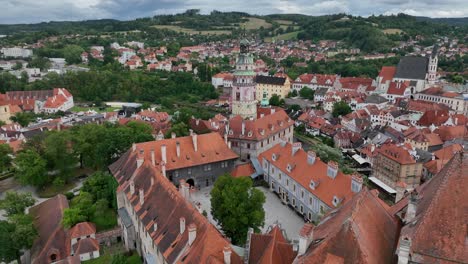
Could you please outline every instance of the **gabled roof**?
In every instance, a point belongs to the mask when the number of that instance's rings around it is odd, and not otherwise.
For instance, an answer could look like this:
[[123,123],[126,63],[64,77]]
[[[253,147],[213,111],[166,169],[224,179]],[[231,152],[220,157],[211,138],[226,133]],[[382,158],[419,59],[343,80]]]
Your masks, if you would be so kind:
[[94,224],[89,222],[81,222],[72,227],[69,231],[70,239],[77,238],[81,238],[79,237],[91,235],[96,233],[96,228]]
[[280,228],[276,224],[268,234],[252,234],[250,239],[249,258],[249,264],[275,264],[292,263],[297,253],[293,249],[292,245],[288,243],[284,237]]
[[58,260],[64,259],[69,256],[70,249],[70,245],[67,241],[67,234],[61,224],[64,210],[69,207],[67,198],[63,195],[60,194],[30,208],[29,212],[34,218],[34,225],[38,232],[38,237],[34,242],[31,251],[31,259],[33,264],[49,263],[51,254],[55,254]]
[[[258,159],[262,163],[264,158],[269,162],[284,173],[288,175],[308,192],[313,194],[324,203],[331,208],[338,207],[332,203],[335,196],[340,200],[340,204],[345,203],[351,199],[355,194],[351,188],[352,176],[343,173],[339,171],[334,179],[327,175],[328,165],[322,161],[317,157],[312,165],[308,163],[308,153],[301,148],[292,154],[292,144],[286,142],[283,147],[280,143],[265,151],[260,154]],[[318,183],[314,190],[311,187],[311,181]],[[331,162],[333,164],[338,168],[337,163]],[[273,153],[276,157],[276,160],[273,160]],[[290,171],[287,170],[290,166]]]
[[398,64],[396,72],[394,78],[424,80],[426,76],[428,64],[428,59],[425,57],[417,57],[407,56],[401,58]]
[[87,253],[90,253],[95,251],[99,251],[100,248],[97,240],[93,238],[83,238],[85,239],[80,239],[77,243],[73,245],[73,251],[75,255],[79,255]]
[[[144,149],[146,154],[150,152],[153,142],[138,144],[134,152],[132,148],[124,154],[119,160],[112,164],[109,168],[119,184],[117,191],[123,193],[130,202],[130,206],[135,210],[136,217],[146,231],[155,245],[168,263],[180,262],[189,263],[223,263],[224,256],[223,249],[230,246],[228,240],[191,204],[183,197],[177,189],[162,173],[161,156],[157,154],[154,161],[158,162],[153,165],[150,156],[144,156],[144,160],[138,168],[136,161],[137,156],[143,157],[140,149]],[[192,245],[188,246],[188,228],[196,228],[196,237]],[[231,263],[235,264],[242,263],[241,258],[233,251],[231,257]],[[184,232],[180,234],[180,218],[184,218],[187,227]],[[170,158],[176,155],[173,150],[170,154],[168,149],[168,164],[172,162]],[[143,192],[144,204],[140,203],[139,194],[141,190]],[[135,193],[131,192],[131,183],[134,183]],[[217,134],[213,133],[206,135],[215,135],[221,137]],[[211,144],[220,144],[220,142],[214,142]],[[209,136],[206,141],[211,142]],[[160,140],[163,142],[168,140]]]
[[394,66],[383,66],[378,76],[382,78],[381,81],[381,83],[386,83],[384,82],[390,81],[392,80],[396,72],[396,67]]
[[[294,125],[294,121],[288,116],[284,110],[275,110],[275,112],[269,115],[253,120],[245,120],[240,116],[235,116],[229,120],[229,125],[228,138],[238,138],[248,140],[259,140],[268,138],[272,135],[284,130]],[[242,125],[244,122],[245,128],[244,135],[242,135]]]
[[244,164],[240,164],[236,166],[235,167],[231,173],[231,176],[234,177],[248,177],[255,173],[255,170],[252,164],[251,163],[248,163]]
[[327,263],[366,263],[370,264],[379,263],[395,263],[395,257],[394,252],[398,231],[398,220],[388,212],[388,206],[378,198],[378,192],[370,191],[365,188],[351,200],[341,207],[328,213],[320,223],[313,229],[312,236],[312,242],[304,255],[298,257],[296,263],[304,264]]
[[[194,140],[192,136],[181,137],[135,144],[138,151],[143,151],[144,160],[151,160],[151,150],[154,150],[155,160],[158,162],[162,160],[161,146],[166,145],[166,171],[196,166],[216,162],[234,159],[238,157],[225,143],[222,137],[217,133],[207,133],[209,134],[196,135],[197,147],[195,151]],[[177,142],[180,147],[180,157],[177,156]]]
[[[411,242],[410,253],[413,260],[419,263],[465,263],[468,258],[468,246],[466,239],[468,212],[468,199],[466,199],[466,186],[468,186],[468,153],[464,152],[460,152],[454,156],[441,171],[424,184],[418,188],[416,193],[417,199],[416,215],[413,221],[402,227],[400,238],[409,238]],[[408,196],[393,206],[392,209],[395,213],[402,211],[408,203]]]

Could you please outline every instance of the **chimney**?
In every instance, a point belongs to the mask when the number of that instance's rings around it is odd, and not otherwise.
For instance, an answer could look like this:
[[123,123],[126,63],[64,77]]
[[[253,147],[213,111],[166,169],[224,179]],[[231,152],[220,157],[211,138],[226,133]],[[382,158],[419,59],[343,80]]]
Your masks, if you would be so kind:
[[280,144],[282,147],[286,147],[285,146],[287,142],[286,138],[285,137],[281,137],[280,140]]
[[180,179],[179,182],[179,192],[183,198],[185,198],[184,194],[185,194],[183,187],[185,185],[186,181],[184,179]]
[[153,228],[153,232],[156,232],[158,228],[158,224],[155,222],[154,221]]
[[188,230],[188,240],[189,246],[191,246],[196,238],[196,228],[197,230],[195,223],[194,225],[193,223],[189,225]]
[[224,139],[226,146],[228,143],[228,137],[227,133],[225,134],[224,135]]
[[307,158],[308,164],[313,165],[315,163],[316,157],[316,153],[313,151],[308,151],[307,154]]
[[271,108],[271,114],[274,114],[276,110],[275,108]]
[[155,165],[155,153],[154,149],[151,149],[151,162],[154,167]]
[[143,205],[144,203],[144,189],[140,189],[139,192],[139,199],[140,205]]
[[246,122],[242,121],[242,128],[241,126],[242,129],[241,134],[244,135],[245,133],[245,123]]
[[161,163],[161,168],[163,176],[166,177],[166,163],[164,162]]
[[417,206],[420,199],[420,197],[417,191],[415,190],[413,190],[410,195],[407,207],[407,209],[404,221],[406,223],[411,222],[416,216],[417,210]]
[[230,246],[225,246],[223,250],[224,258],[224,264],[231,264],[231,257],[232,251]]
[[133,180],[131,180],[130,185],[130,192],[132,196],[135,192],[135,185]]
[[151,179],[151,186],[155,185],[154,184],[154,178],[151,174],[150,181]]
[[455,124],[457,127],[458,123],[458,118],[459,117],[455,118]]
[[231,142],[229,140],[228,144],[228,148],[231,149]]
[[357,173],[353,173],[355,174],[351,175],[352,179],[351,184],[351,188],[352,192],[357,193],[361,191],[363,183],[363,180],[362,176]]
[[193,145],[195,152],[199,151],[198,150],[197,134],[193,133],[192,137]]
[[180,234],[183,234],[185,230],[186,225],[185,224],[185,218],[181,217],[180,220]]
[[398,264],[405,264],[409,263],[409,256],[411,245],[411,240],[409,237],[405,236],[400,240],[399,246],[397,250],[398,260]]
[[396,183],[396,194],[395,203],[396,203],[401,200],[404,196],[406,189],[406,184],[404,182],[400,181]]
[[162,162],[167,163],[166,147],[166,145],[164,144],[162,145],[161,146],[161,156]]
[[192,129],[189,129],[189,134],[191,137],[194,133]]
[[180,143],[178,140],[176,143],[176,151],[177,157],[180,157]]
[[297,151],[301,149],[302,145],[301,142],[294,142],[292,146],[292,156],[294,156]]
[[136,150],[136,145],[134,142],[132,145],[132,151],[135,152]]
[[328,176],[333,179],[337,176],[338,170],[338,165],[337,163],[333,161],[329,161],[328,164],[327,172],[327,176]]
[[174,132],[171,133],[171,137],[172,139],[176,138],[176,133]]
[[303,227],[301,228],[299,236],[299,243],[298,254],[299,256],[304,254],[309,246],[313,240],[313,231],[314,225],[310,223],[305,223]]
[[143,165],[144,159],[144,150],[142,149],[140,149],[136,160],[137,164],[137,168],[141,167],[142,163]]

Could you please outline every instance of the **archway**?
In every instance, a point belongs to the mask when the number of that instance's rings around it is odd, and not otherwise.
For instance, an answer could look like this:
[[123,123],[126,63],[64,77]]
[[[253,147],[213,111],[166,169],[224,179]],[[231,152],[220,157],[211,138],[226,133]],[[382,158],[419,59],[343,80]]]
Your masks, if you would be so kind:
[[186,182],[191,186],[189,187],[193,187],[195,184],[194,185],[194,180],[192,179],[188,179]]

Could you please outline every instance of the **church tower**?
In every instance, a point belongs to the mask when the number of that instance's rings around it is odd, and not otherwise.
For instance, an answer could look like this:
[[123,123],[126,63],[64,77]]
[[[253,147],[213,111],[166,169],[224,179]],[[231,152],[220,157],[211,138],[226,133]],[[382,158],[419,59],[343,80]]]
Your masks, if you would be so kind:
[[436,80],[437,73],[438,55],[438,48],[435,44],[431,54],[429,58],[428,69],[428,76],[427,78],[428,84],[434,84]]
[[231,101],[232,116],[240,115],[243,119],[256,119],[257,115],[256,89],[255,78],[255,66],[253,57],[250,53],[249,48],[249,41],[245,38],[240,41],[240,53],[237,60],[232,88]]

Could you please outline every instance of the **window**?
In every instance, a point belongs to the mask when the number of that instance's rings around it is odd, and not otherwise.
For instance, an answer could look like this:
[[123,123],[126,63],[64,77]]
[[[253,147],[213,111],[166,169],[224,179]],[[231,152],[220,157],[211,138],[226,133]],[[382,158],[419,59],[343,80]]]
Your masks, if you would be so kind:
[[187,174],[191,175],[192,171],[192,170],[193,169],[189,168],[188,167]]
[[296,201],[293,197],[292,201],[292,205],[295,206],[296,206]]
[[174,177],[176,177],[176,179],[179,175],[179,171],[174,171]]
[[206,164],[208,165],[204,165],[204,171],[211,171],[211,164]]
[[294,193],[296,190],[296,186],[297,185],[293,184],[293,189]]
[[310,211],[308,214],[308,219],[311,220],[312,220],[312,215]]
[[223,161],[225,162],[221,162],[221,168],[227,168],[228,166],[228,161]]
[[300,209],[300,213],[303,214],[304,212],[303,206],[301,204]]
[[289,186],[289,179],[286,179],[286,186]]
[[278,176],[279,178],[280,181],[282,177],[282,174],[280,172]]
[[301,199],[305,198],[304,197],[304,190],[301,190]]

